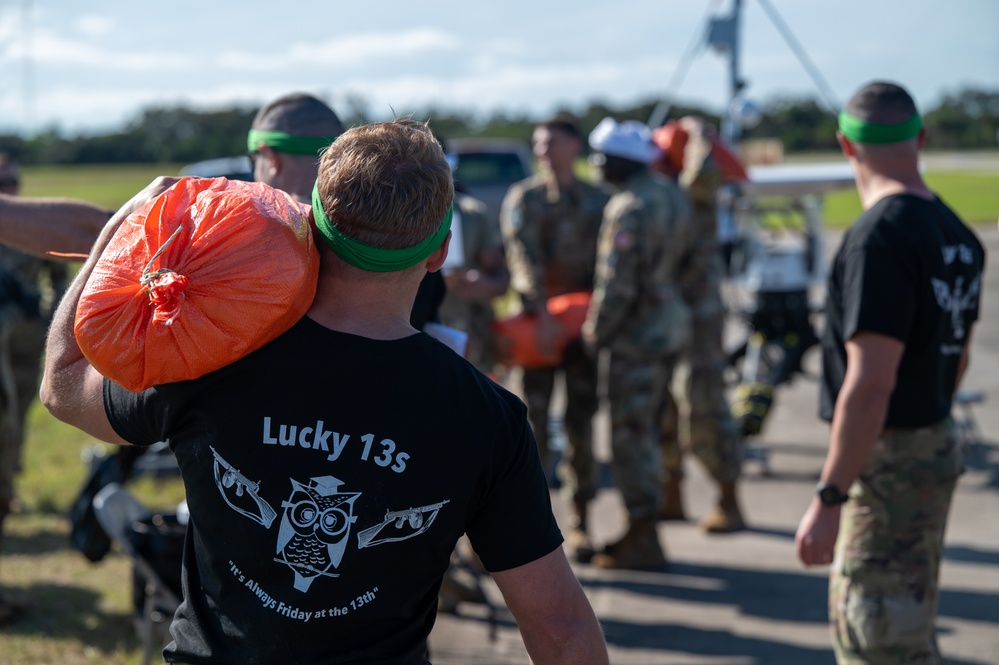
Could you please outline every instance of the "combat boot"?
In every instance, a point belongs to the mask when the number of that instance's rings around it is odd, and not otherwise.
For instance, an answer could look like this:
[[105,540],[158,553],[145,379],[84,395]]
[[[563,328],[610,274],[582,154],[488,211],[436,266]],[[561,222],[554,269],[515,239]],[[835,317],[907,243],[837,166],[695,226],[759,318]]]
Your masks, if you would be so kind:
[[574,524],[565,541],[566,546],[571,556],[579,563],[590,563],[595,553],[595,548],[587,532],[587,502],[579,501],[573,503],[576,512]]
[[723,481],[719,483],[720,494],[718,503],[714,511],[701,520],[700,525],[702,530],[708,533],[729,533],[744,530],[746,526],[738,502],[735,481]]
[[685,521],[686,519],[682,496],[682,483],[677,479],[671,478],[663,482],[663,501],[658,518],[663,521]]
[[592,564],[604,569],[618,569],[660,571],[664,569],[667,562],[662,548],[659,542],[656,527],[657,520],[650,518],[630,519],[628,529],[622,539],[606,547],[604,551],[593,555]]

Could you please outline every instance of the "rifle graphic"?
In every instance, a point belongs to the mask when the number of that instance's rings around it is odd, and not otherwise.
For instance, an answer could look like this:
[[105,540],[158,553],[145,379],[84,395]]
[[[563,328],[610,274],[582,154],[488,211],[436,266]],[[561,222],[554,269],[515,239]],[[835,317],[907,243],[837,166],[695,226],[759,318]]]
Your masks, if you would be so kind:
[[[257,522],[268,529],[276,517],[276,511],[263,499],[258,495],[259,483],[251,481],[244,475],[225,460],[214,448],[209,446],[215,458],[214,473],[217,486],[227,504],[237,512]],[[245,492],[255,503],[259,513],[254,513],[239,506],[234,503],[235,499],[243,496]],[[231,492],[236,496],[230,497],[229,492],[235,485],[235,490]]]
[[[363,548],[385,543],[403,541],[419,535],[426,531],[434,521],[439,511],[450,500],[445,500],[434,504],[397,511],[387,511],[385,518],[381,523],[358,533],[358,548]],[[404,535],[388,536],[374,541],[375,536],[386,527],[394,521],[396,529],[401,529],[408,524],[413,531]],[[424,516],[427,512],[431,513],[428,519]]]

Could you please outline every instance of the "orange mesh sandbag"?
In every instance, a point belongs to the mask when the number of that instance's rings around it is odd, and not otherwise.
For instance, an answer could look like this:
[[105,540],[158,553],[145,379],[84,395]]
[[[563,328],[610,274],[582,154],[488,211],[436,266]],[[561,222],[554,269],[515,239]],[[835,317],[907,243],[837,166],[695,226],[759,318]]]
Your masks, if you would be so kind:
[[216,178],[183,178],[167,191],[127,216],[98,260],[80,298],[75,321],[75,333],[83,354],[100,373],[130,391],[140,391],[154,385],[197,378],[243,357],[282,334],[304,315],[316,293],[319,259],[308,220],[308,207],[269,185]]
[[500,360],[508,365],[530,368],[554,367],[562,363],[565,349],[569,342],[580,337],[582,326],[585,320],[591,297],[590,292],[574,292],[550,298],[546,304],[546,308],[559,324],[561,329],[555,345],[555,356],[551,357],[542,355],[537,348],[537,318],[534,314],[522,313],[493,323],[492,327]]

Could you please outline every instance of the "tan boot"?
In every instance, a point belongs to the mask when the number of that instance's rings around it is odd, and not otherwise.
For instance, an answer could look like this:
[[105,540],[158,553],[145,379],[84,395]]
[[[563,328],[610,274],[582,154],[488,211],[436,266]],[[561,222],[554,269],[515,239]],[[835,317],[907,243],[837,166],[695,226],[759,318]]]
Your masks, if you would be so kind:
[[568,551],[575,561],[582,563],[590,563],[596,551],[594,546],[587,533],[587,502],[577,501],[573,503],[576,513],[572,529],[566,538],[565,545]]
[[605,569],[619,569],[660,571],[664,569],[667,562],[662,548],[659,543],[655,519],[630,519],[628,529],[622,539],[606,548],[604,552],[595,554],[592,560],[593,565]]
[[663,501],[658,518],[663,521],[685,521],[686,519],[682,496],[682,487],[681,483],[678,479],[672,478],[663,482]]
[[714,511],[701,520],[700,525],[702,530],[708,533],[729,533],[744,530],[746,526],[738,502],[735,481],[721,481],[720,486],[720,495],[718,503]]

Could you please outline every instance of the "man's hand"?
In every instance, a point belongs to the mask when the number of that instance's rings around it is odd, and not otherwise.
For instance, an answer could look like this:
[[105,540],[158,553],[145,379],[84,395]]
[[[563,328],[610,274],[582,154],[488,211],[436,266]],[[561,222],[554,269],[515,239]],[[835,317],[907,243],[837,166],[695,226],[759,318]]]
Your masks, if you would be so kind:
[[840,506],[824,506],[816,496],[812,501],[802,519],[797,530],[795,541],[797,554],[803,564],[809,566],[830,564],[833,560],[835,546],[839,531],[840,517]]
[[[820,477],[823,483],[830,483],[840,488],[849,488],[869,461],[884,426],[889,401],[894,389],[897,370],[905,346],[901,341],[881,334],[866,332],[859,332],[846,342],[847,362],[846,375],[836,403],[831,430],[829,451]],[[796,548],[798,556],[805,565],[824,565],[832,562],[834,549],[839,530],[840,506],[827,507],[822,505],[818,497],[814,497],[801,521],[796,536]]]
[[477,288],[481,281],[482,275],[478,270],[472,269],[455,269],[444,272],[444,279],[448,292],[453,294],[463,301],[469,301],[478,299],[479,293]]
[[558,351],[557,344],[560,338],[563,334],[563,328],[559,322],[545,309],[538,312],[537,319],[537,348],[539,355],[552,360],[557,360]]
[[510,278],[502,248],[489,248],[479,252],[475,258],[474,264],[477,268],[462,268],[446,271],[444,277],[448,292],[467,302],[487,303],[505,293],[509,286]]
[[115,216],[123,219],[136,210],[161,194],[178,182],[181,178],[173,176],[158,176],[152,182],[137,193],[119,209]]

